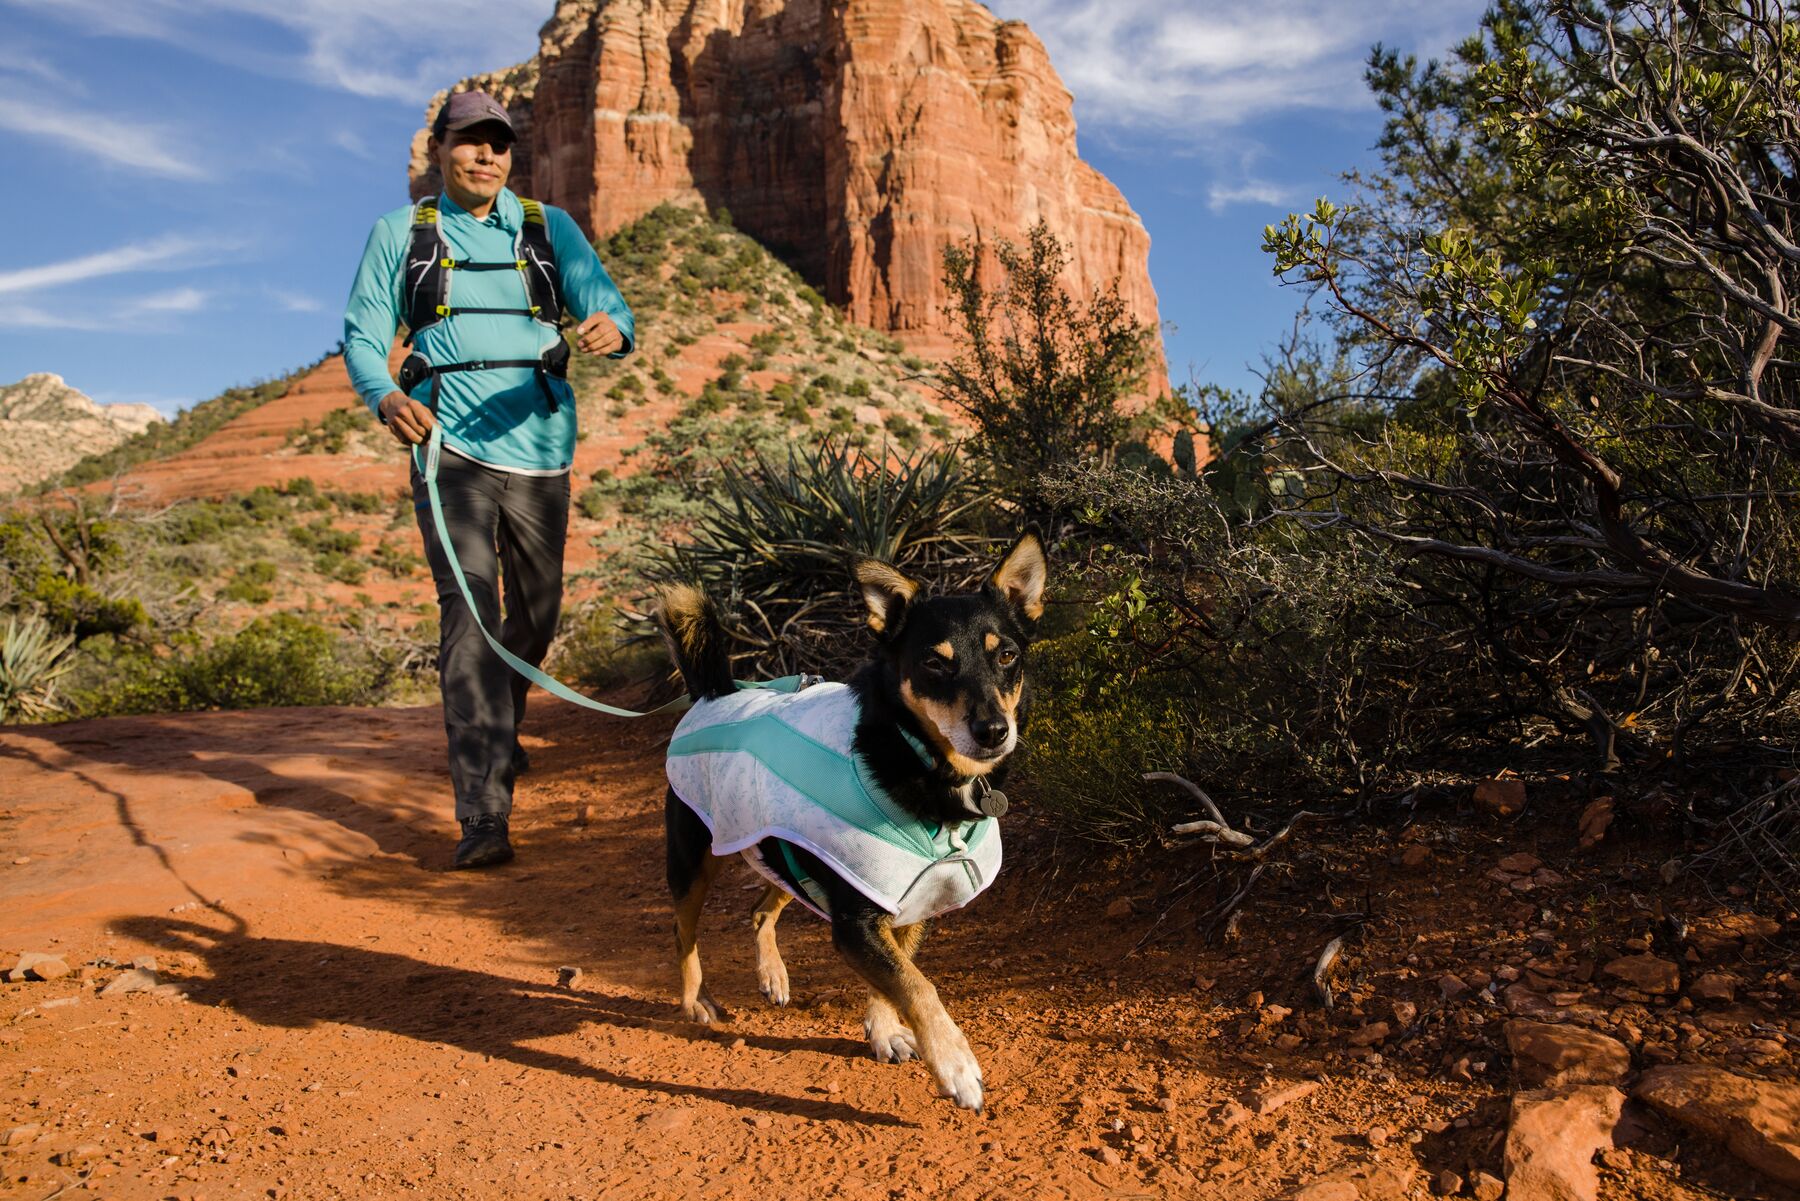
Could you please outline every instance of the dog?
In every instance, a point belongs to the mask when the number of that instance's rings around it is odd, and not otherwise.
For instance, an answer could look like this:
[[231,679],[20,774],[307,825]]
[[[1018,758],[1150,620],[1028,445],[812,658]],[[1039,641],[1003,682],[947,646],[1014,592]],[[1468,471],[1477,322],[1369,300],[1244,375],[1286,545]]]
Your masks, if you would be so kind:
[[834,946],[870,988],[864,1029],[873,1054],[882,1063],[922,1058],[940,1092],[961,1108],[981,1109],[982,1068],[915,959],[931,916],[964,905],[988,885],[1001,864],[997,822],[1007,803],[999,787],[1030,705],[1024,658],[1044,606],[1048,561],[1035,530],[1017,539],[977,592],[927,598],[921,583],[881,560],[857,559],[850,569],[864,601],[875,654],[843,685],[792,679],[770,688],[735,685],[719,618],[711,600],[692,586],[669,589],[656,616],[694,704],[671,738],[665,813],[668,881],[674,904],[682,1015],[707,1025],[727,1016],[704,985],[697,944],[698,919],[711,884],[725,859],[738,852],[770,882],[753,913],[759,989],[775,1005],[787,1004],[790,983],[776,943],[776,921],[794,898],[830,922]]

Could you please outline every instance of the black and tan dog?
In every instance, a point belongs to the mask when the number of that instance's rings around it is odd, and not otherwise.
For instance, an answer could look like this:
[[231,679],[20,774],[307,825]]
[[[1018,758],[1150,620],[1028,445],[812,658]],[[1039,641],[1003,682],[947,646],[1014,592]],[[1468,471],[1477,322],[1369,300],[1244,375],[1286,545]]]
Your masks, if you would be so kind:
[[[786,1004],[789,981],[774,938],[777,918],[792,898],[830,920],[834,946],[871,987],[865,1029],[876,1059],[889,1063],[922,1057],[941,1092],[963,1108],[982,1105],[982,1072],[965,1038],[914,961],[927,928],[923,916],[960,906],[986,886],[999,864],[998,816],[1006,800],[996,789],[1029,707],[1024,655],[1042,609],[1047,566],[1040,540],[1033,532],[1016,542],[977,593],[926,598],[920,583],[884,562],[860,559],[851,569],[865,600],[877,651],[846,685],[819,684],[792,697],[816,716],[804,737],[766,721],[778,698],[749,698],[734,685],[716,612],[702,592],[684,587],[666,592],[657,617],[696,705],[670,745],[671,787],[666,801],[667,871],[673,897],[683,1016],[705,1024],[725,1016],[704,987],[696,937],[699,914],[724,857],[739,852],[771,881],[754,913],[759,984],[770,1001]],[[866,802],[889,843],[904,842],[905,826],[926,850],[898,870],[906,888],[880,889],[881,865],[866,870],[855,849],[834,860],[820,841],[757,814],[738,823],[736,838],[728,832],[734,796],[685,794],[754,792],[759,778],[791,780],[810,773],[815,794],[837,786],[817,783],[823,762],[846,768],[843,794]],[[683,731],[708,705],[735,705],[721,722],[740,737],[790,740],[794,748],[751,747],[749,774],[681,775],[683,748],[722,726],[706,727],[684,740]],[[819,752],[835,719],[848,746],[838,759]],[[759,706],[762,724],[742,713],[745,703]]]

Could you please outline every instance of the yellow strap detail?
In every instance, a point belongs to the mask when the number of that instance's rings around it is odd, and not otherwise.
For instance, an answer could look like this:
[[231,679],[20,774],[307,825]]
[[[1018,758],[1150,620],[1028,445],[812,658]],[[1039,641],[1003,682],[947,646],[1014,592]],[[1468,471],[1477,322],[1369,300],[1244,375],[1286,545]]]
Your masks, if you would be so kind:
[[454,269],[456,266],[456,261],[452,258],[446,257],[441,260],[441,266],[446,269]]
[[450,311],[450,306],[441,304],[436,307],[436,312],[440,317],[449,315]]
[[534,200],[521,198],[521,204],[524,212],[524,216],[527,221],[539,224],[544,224],[545,220],[541,204]]

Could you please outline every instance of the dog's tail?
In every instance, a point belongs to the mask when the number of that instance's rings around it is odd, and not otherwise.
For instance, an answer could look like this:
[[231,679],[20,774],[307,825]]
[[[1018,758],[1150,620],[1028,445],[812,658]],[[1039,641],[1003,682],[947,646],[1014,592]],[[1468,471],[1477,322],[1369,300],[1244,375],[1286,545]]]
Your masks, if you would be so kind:
[[706,593],[693,585],[674,585],[662,591],[655,617],[691,697],[697,700],[714,699],[734,693],[736,688],[726,647],[724,630],[714,603]]

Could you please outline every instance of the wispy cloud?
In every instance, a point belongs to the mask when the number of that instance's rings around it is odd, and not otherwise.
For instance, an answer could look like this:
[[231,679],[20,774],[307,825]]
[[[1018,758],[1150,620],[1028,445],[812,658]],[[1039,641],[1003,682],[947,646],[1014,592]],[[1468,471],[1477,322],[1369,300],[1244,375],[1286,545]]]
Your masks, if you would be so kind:
[[179,287],[139,297],[125,304],[121,310],[121,315],[127,317],[193,313],[204,309],[210,293],[194,287]]
[[170,178],[195,180],[207,178],[209,173],[192,159],[177,157],[163,147],[190,141],[161,126],[126,121],[69,106],[47,95],[0,95],[0,130],[50,140],[116,165]]
[[146,242],[125,245],[109,250],[38,266],[0,272],[0,294],[17,293],[51,288],[100,277],[138,271],[173,269],[197,265],[201,255],[208,249],[224,249],[218,244],[181,236],[169,235]]
[[1219,130],[1295,109],[1353,109],[1371,104],[1360,76],[1370,47],[1377,40],[1434,54],[1470,29],[1485,0],[1373,0],[1324,6],[1301,0],[1262,0],[1254,6],[1208,0],[1178,4],[1161,0],[989,0],[998,16],[1025,19],[1045,43],[1054,65],[1077,98],[1083,120],[1124,127],[1153,127],[1163,135],[1203,140]]
[[[242,68],[297,79],[363,96],[400,100],[416,105],[464,75],[503,67],[530,56],[537,48],[536,32],[551,6],[539,0],[495,4],[492,0],[431,0],[428,19],[421,19],[420,4],[403,0],[93,0],[0,0],[58,17],[87,32],[161,40]],[[267,34],[272,30],[287,34],[287,46],[271,51]],[[249,19],[235,30],[220,17]]]
[[1251,179],[1235,185],[1215,182],[1208,189],[1207,204],[1210,211],[1216,213],[1231,205],[1247,203],[1283,207],[1291,206],[1299,195],[1296,190],[1266,181]]
[[301,294],[276,291],[268,293],[280,309],[287,312],[302,313],[310,313],[322,311],[325,305],[314,297]]

